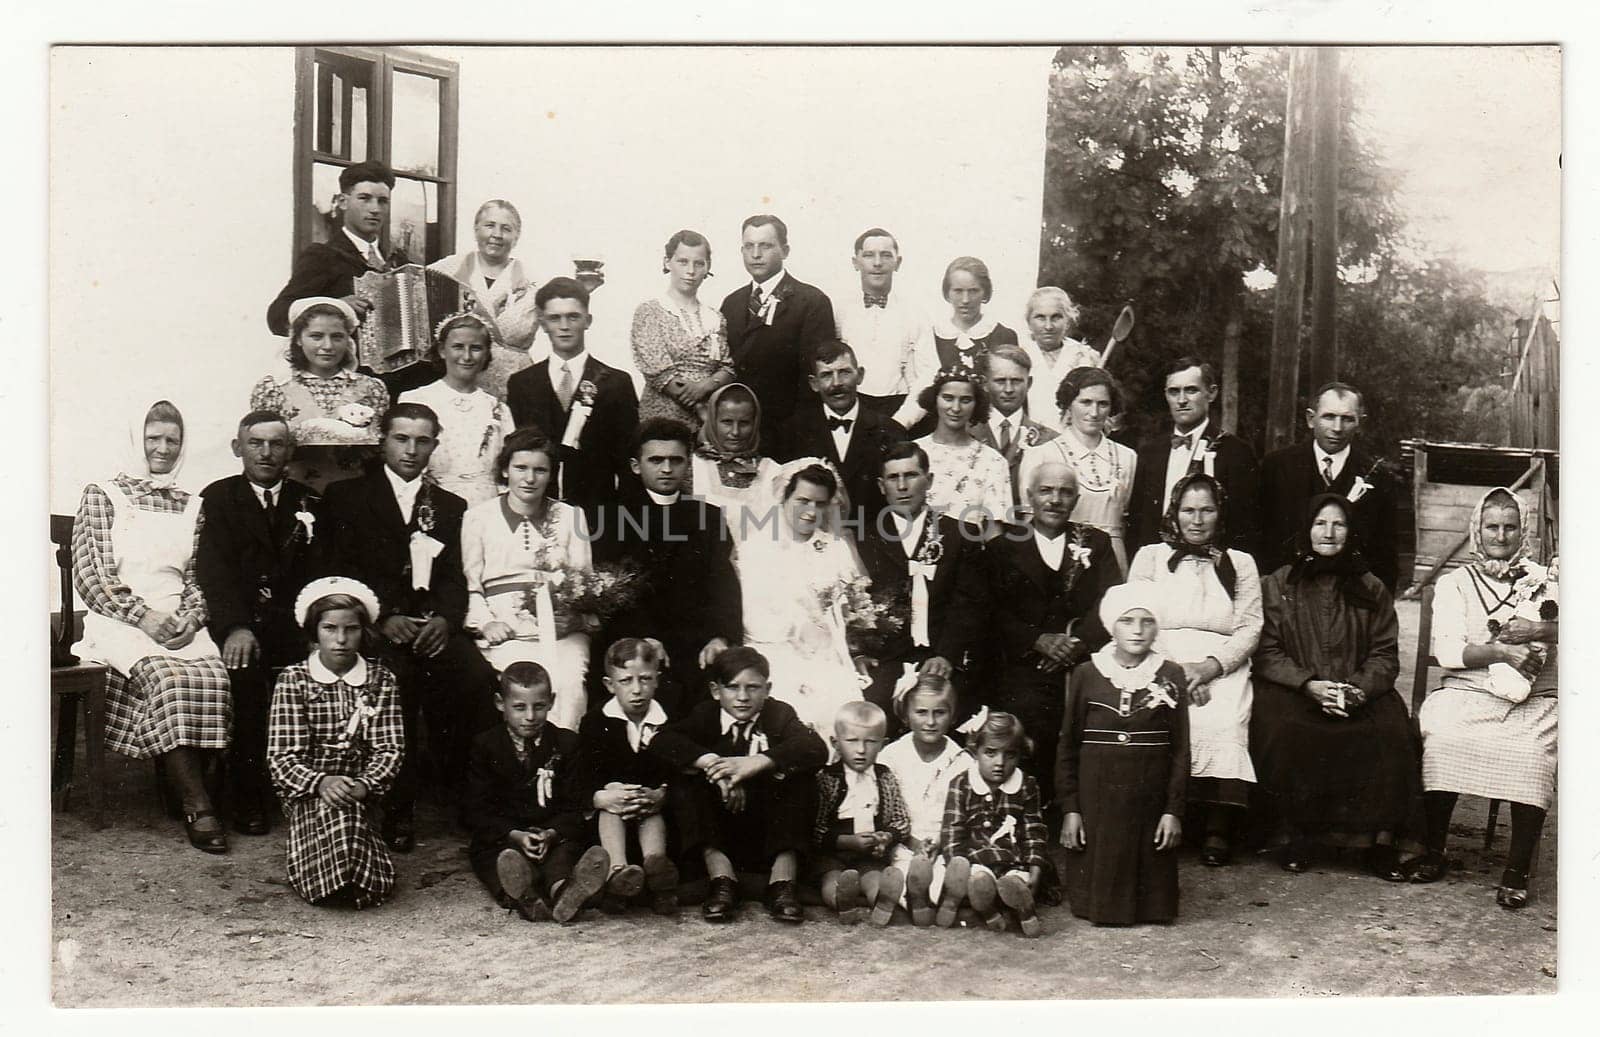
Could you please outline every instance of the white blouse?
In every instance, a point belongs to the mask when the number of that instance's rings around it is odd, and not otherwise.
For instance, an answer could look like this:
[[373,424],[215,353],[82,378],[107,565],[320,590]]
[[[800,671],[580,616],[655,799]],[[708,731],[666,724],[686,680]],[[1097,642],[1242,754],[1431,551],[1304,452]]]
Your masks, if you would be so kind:
[[947,445],[936,442],[931,434],[915,441],[928,455],[933,478],[927,497],[929,507],[936,512],[976,524],[984,517],[1006,522],[1013,499],[1010,470],[1004,456],[995,449],[975,439],[964,445]]
[[464,394],[453,389],[442,378],[424,386],[404,392],[398,402],[425,404],[438,415],[440,423],[438,442],[431,457],[427,471],[439,486],[463,498],[471,505],[496,497],[499,491],[494,466],[503,441],[516,427],[508,407],[493,395],[480,388]]
[[489,603],[489,592],[496,583],[528,577],[535,573],[551,573],[563,567],[582,571],[592,567],[592,556],[585,519],[580,509],[558,501],[549,502],[544,522],[536,524],[510,510],[504,494],[470,507],[463,517],[461,531],[462,562],[469,593],[466,627],[479,629],[498,618]]

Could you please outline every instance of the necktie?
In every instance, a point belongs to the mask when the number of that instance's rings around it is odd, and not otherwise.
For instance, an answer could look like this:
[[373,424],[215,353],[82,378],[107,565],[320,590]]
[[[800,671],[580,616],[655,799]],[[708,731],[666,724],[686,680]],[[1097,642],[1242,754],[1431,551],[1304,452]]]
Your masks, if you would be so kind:
[[1326,485],[1331,485],[1334,478],[1332,467],[1332,459],[1325,456],[1322,460],[1322,476]]
[[751,730],[755,721],[736,722],[732,730],[736,754],[747,754],[749,749]]
[[372,269],[380,271],[386,270],[387,266],[377,248],[375,242],[369,242],[366,255],[366,260],[368,264]]
[[870,293],[863,293],[863,299],[864,307],[869,308],[873,307],[886,308],[887,295],[877,295]]
[[1193,445],[1193,433],[1184,435],[1172,435],[1171,440],[1171,449],[1176,450],[1180,448],[1192,449]]
[[753,285],[749,300],[748,309],[749,314],[752,319],[756,319],[760,317],[763,302],[762,289],[757,285]]
[[854,419],[839,418],[831,416],[827,417],[828,426],[830,431],[840,431],[849,432],[853,424]]
[[1002,453],[1008,450],[1012,440],[1011,429],[1011,423],[1009,418],[1003,418],[1000,424],[1000,449]]
[[275,505],[272,490],[263,490],[263,503],[269,534],[275,538]]
[[569,410],[574,392],[574,382],[569,362],[564,362],[561,367],[562,375],[557,391],[563,410]]

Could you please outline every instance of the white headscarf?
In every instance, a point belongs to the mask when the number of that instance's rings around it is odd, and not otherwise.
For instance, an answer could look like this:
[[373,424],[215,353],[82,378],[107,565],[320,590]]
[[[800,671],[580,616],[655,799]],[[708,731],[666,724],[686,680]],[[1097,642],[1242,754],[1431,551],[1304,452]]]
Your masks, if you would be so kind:
[[1529,553],[1528,531],[1525,527],[1521,529],[1522,536],[1517,548],[1510,557],[1503,559],[1491,559],[1484,548],[1482,533],[1482,522],[1483,514],[1492,497],[1503,494],[1510,496],[1510,503],[1504,506],[1515,508],[1521,527],[1526,514],[1522,501],[1508,487],[1495,487],[1482,496],[1472,511],[1469,522],[1470,545],[1475,567],[1486,576],[1496,580],[1505,581],[1512,579],[1513,572],[1522,566]]
[[[157,489],[175,488],[188,453],[188,437],[187,422],[182,418],[183,409],[168,397],[135,407],[128,415],[125,423],[126,441],[123,447],[123,457],[117,473],[147,482]],[[144,439],[147,419],[152,408],[159,402],[166,402],[179,411],[179,424],[182,431],[178,456],[169,472],[158,475],[151,472],[145,450]]]

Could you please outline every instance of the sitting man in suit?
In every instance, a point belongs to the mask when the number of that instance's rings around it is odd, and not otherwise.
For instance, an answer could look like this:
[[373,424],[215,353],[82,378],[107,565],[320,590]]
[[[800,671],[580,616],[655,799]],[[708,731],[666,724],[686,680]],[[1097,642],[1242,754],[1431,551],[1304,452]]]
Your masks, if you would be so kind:
[[1164,393],[1173,422],[1173,433],[1148,440],[1140,447],[1129,509],[1130,556],[1138,547],[1160,542],[1162,520],[1169,507],[1171,491],[1182,476],[1202,471],[1217,478],[1228,495],[1223,518],[1228,541],[1224,546],[1256,554],[1259,548],[1257,533],[1257,462],[1253,449],[1242,438],[1224,431],[1211,420],[1211,409],[1220,391],[1214,365],[1194,356],[1182,356],[1168,363],[1164,375]]
[[805,402],[785,425],[774,456],[784,462],[803,457],[820,457],[832,463],[838,471],[850,503],[849,526],[857,537],[878,515],[885,503],[878,485],[879,461],[888,448],[907,439],[905,431],[889,418],[863,404],[857,391],[866,372],[859,364],[853,349],[841,341],[829,340],[820,344],[811,354],[809,386],[821,398],[821,406]]
[[867,660],[872,683],[863,695],[894,718],[893,691],[908,671],[950,678],[956,685],[960,705],[958,720],[976,711],[977,702],[970,700],[974,666],[987,611],[987,587],[981,565],[983,530],[948,516],[935,515],[927,506],[927,495],[933,481],[926,452],[912,441],[893,445],[880,461],[880,487],[888,506],[867,528],[859,543],[862,562],[875,592],[891,591],[908,601],[907,622],[876,659]]
[[386,798],[382,836],[390,849],[405,853],[414,846],[413,809],[420,784],[418,746],[418,721],[425,712],[436,771],[447,802],[464,779],[467,755],[473,735],[494,725],[493,694],[498,686],[494,671],[462,628],[469,602],[461,557],[460,532],[465,501],[421,478],[438,439],[440,420],[431,408],[414,402],[393,406],[382,418],[382,464],[360,477],[329,486],[324,509],[333,526],[330,571],[361,579],[379,596],[376,654],[398,679],[405,722],[405,757],[399,776]]
[[1395,549],[1395,502],[1389,478],[1377,460],[1356,444],[1364,414],[1364,398],[1357,388],[1341,382],[1330,382],[1318,388],[1304,416],[1313,437],[1310,442],[1291,445],[1268,454],[1262,461],[1259,505],[1262,540],[1258,561],[1264,575],[1293,560],[1293,542],[1305,521],[1310,498],[1328,492],[1343,494],[1351,502],[1352,524],[1363,554],[1372,572],[1393,593],[1399,575]]
[[799,408],[805,392],[806,360],[811,348],[836,336],[834,313],[829,299],[822,291],[791,276],[783,269],[790,250],[786,224],[774,215],[749,216],[741,226],[742,259],[752,281],[728,295],[720,307],[726,320],[730,353],[739,381],[747,385],[761,402],[763,442],[778,442],[783,425]]
[[1023,450],[1052,441],[1057,435],[1056,431],[1032,419],[1025,409],[1032,386],[1031,359],[1019,346],[1001,345],[992,348],[988,355],[986,384],[991,404],[988,422],[972,427],[974,437],[997,450],[1005,457],[1010,469],[1014,503],[1024,501],[1024,494],[1018,479]]
[[592,552],[597,563],[631,562],[643,570],[647,578],[642,598],[608,622],[602,643],[611,644],[624,637],[653,638],[663,645],[668,661],[659,681],[656,698],[671,719],[679,719],[704,696],[704,670],[718,654],[740,641],[743,629],[741,589],[732,562],[732,543],[719,507],[683,496],[694,433],[679,421],[650,418],[638,428],[632,468],[637,477],[628,481],[616,506],[603,508]]
[[[395,183],[394,173],[378,162],[366,162],[344,167],[339,176],[339,194],[334,203],[340,219],[339,229],[324,242],[312,242],[296,257],[288,282],[267,309],[267,324],[273,335],[288,336],[290,329],[289,306],[299,299],[321,296],[342,299],[364,319],[371,305],[354,294],[354,280],[370,271],[384,271],[408,261],[398,249],[385,258],[379,241],[390,212],[390,195]],[[437,380],[441,370],[431,363],[416,363],[380,376],[393,400],[403,392]],[[373,374],[369,367],[363,373]]]
[[1063,721],[1065,677],[1069,669],[1110,639],[1097,617],[1098,601],[1106,589],[1122,580],[1108,534],[1093,527],[1069,521],[1078,497],[1076,473],[1066,463],[1051,461],[1032,468],[1025,496],[1030,512],[1027,526],[1012,526],[988,544],[985,556],[989,600],[1004,605],[994,610],[993,629],[997,634],[998,672],[988,704],[1018,716],[1035,742],[1035,751],[1024,767],[1037,779],[1044,805],[1051,805],[1057,742]]
[[196,575],[207,606],[209,631],[229,671],[233,708],[233,736],[227,759],[228,793],[233,827],[243,835],[267,834],[273,797],[266,767],[267,728],[275,670],[306,659],[307,645],[292,612],[299,591],[321,572],[318,561],[328,533],[316,528],[320,501],[310,488],[284,476],[294,446],[287,420],[273,411],[252,411],[241,420],[231,447],[242,463],[242,473],[215,481],[202,491],[203,513],[196,557]]
[[551,344],[551,356],[514,374],[507,382],[507,400],[517,427],[537,426],[558,446],[552,496],[583,510],[591,528],[595,528],[601,508],[617,503],[619,480],[627,481],[638,417],[638,399],[632,379],[626,373],[604,364],[586,351],[586,334],[592,323],[589,291],[574,278],[558,277],[541,286],[534,295],[539,322]]

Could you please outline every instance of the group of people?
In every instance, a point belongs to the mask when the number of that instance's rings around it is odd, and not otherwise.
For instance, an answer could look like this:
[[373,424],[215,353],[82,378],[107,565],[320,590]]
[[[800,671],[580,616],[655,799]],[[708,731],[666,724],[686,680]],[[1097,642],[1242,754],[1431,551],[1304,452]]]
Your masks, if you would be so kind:
[[[839,305],[787,273],[788,229],[776,216],[751,216],[740,230],[746,282],[715,309],[697,299],[712,255],[704,235],[680,230],[664,247],[665,292],[636,309],[631,340],[642,385],[588,353],[591,293],[570,277],[535,285],[510,255],[522,225],[510,202],[486,202],[476,220],[477,251],[435,264],[459,283],[461,310],[437,322],[428,356],[378,377],[360,368],[370,302],[353,282],[389,266],[379,247],[393,174],[366,163],[341,175],[341,233],[304,251],[267,321],[287,338],[288,371],[257,383],[232,444],[243,470],[192,494],[178,484],[187,443],[183,413],[163,399],[133,415],[126,463],[85,490],[73,534],[74,581],[89,610],[78,654],[109,664],[107,744],[158,763],[193,846],[226,853],[229,834],[265,835],[282,803],[291,883],[307,900],[369,906],[393,891],[392,854],[413,848],[417,797],[429,789],[457,810],[474,869],[497,901],[531,919],[571,920],[586,906],[676,911],[681,883],[705,877],[704,918],[732,919],[745,875],[759,875],[772,917],[797,923],[808,890],[846,921],[982,924],[1037,935],[1041,898],[1101,924],[1175,919],[1178,846],[1192,831],[1206,865],[1227,865],[1248,809],[1295,873],[1323,846],[1358,848],[1383,879],[1428,882],[1443,876],[1450,813],[1460,792],[1511,801],[1513,839],[1498,902],[1519,908],[1555,777],[1556,575],[1529,558],[1516,494],[1492,490],[1471,519],[1472,562],[1440,581],[1432,646],[1447,676],[1419,715],[1421,746],[1399,695],[1392,491],[1357,441],[1364,400],[1344,382],[1319,388],[1305,414],[1312,439],[1262,458],[1212,420],[1218,382],[1209,362],[1184,356],[1163,371],[1172,432],[1133,450],[1108,434],[1124,400],[1095,351],[1067,337],[1078,313],[1064,290],[1040,287],[1027,305],[1028,344],[983,311],[993,289],[982,261],[958,257],[943,276],[951,314],[927,322],[894,290],[900,243],[874,227],[853,244],[862,300]],[[549,357],[529,364],[531,333],[508,335],[524,311],[548,339]]]

